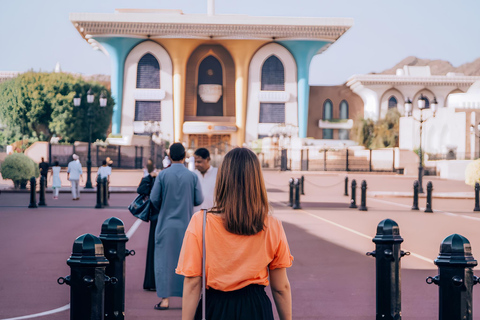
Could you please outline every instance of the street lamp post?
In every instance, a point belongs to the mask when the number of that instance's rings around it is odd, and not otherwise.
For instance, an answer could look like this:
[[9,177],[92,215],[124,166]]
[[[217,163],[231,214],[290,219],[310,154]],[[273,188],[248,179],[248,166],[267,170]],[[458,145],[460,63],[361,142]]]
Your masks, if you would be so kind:
[[[420,133],[419,156],[418,179],[419,186],[418,191],[420,193],[424,193],[422,179],[423,181],[423,173],[424,169],[423,164],[422,136],[423,123],[429,119],[430,117],[423,119],[423,111],[426,106],[426,98],[422,93],[418,99],[417,106],[420,111],[420,119],[417,119],[412,116],[412,118],[420,124]],[[413,107],[412,102],[408,97],[405,103],[405,109],[407,117],[411,116],[412,111]],[[430,106],[433,112],[433,117],[435,117],[436,110],[438,104],[435,96]]]
[[154,141],[153,136],[156,134],[160,135],[160,127],[158,121],[155,121],[152,120],[148,121],[144,121],[144,132],[146,132],[150,134],[150,158],[154,166],[156,166],[155,155]]
[[[91,88],[87,92],[87,101],[88,105],[87,112],[88,126],[89,130],[88,137],[88,147],[87,170],[87,179],[85,189],[93,189],[91,178],[91,143],[92,125],[93,113],[91,108],[95,98],[94,94]],[[106,107],[107,103],[107,98],[104,92],[102,92],[99,99],[100,107]],[[81,106],[81,96],[77,93],[73,100],[75,108]]]

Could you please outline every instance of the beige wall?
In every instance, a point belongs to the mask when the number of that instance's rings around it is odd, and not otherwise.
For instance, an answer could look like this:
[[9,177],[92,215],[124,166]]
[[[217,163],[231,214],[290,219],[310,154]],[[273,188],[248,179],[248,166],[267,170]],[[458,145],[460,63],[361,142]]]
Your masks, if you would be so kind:
[[[321,120],[323,115],[323,103],[328,99],[332,100],[333,108],[333,119],[340,119],[339,107],[342,100],[346,100],[349,107],[349,119],[356,119],[363,116],[363,111],[364,107],[362,99],[358,95],[354,93],[344,84],[337,86],[311,86],[310,89],[309,104],[308,119],[307,136],[319,139],[323,138],[322,134],[323,134],[322,130],[318,126],[319,120]],[[334,130],[334,139],[338,139],[338,130]]]

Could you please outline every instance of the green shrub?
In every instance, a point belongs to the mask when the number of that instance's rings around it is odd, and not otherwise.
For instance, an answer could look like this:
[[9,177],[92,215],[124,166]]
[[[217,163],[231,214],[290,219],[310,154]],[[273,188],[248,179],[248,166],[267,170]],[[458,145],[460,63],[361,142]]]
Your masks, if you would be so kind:
[[34,161],[27,156],[22,153],[15,153],[7,156],[2,164],[0,171],[4,179],[10,179],[14,182],[15,188],[19,188],[21,184],[25,183],[32,177],[39,177],[40,174],[38,166]]

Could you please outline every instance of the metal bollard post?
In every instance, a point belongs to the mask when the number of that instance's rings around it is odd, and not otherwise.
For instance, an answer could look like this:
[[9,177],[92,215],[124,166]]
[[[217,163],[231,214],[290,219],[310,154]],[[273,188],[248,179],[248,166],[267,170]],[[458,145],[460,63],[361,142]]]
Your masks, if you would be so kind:
[[412,210],[419,210],[418,203],[418,194],[419,184],[417,180],[415,180],[413,186],[413,192],[414,190],[413,197],[413,205],[411,209]]
[[473,275],[473,268],[478,264],[472,255],[470,243],[466,238],[458,234],[452,234],[444,239],[441,243],[439,257],[433,262],[438,266],[439,275],[432,277],[428,277],[425,281],[429,284],[433,283],[439,286],[439,320],[472,320],[472,292],[473,286],[479,282],[479,278]]
[[45,194],[46,178],[42,175],[40,178],[40,184],[39,199],[38,206],[45,206],[47,205],[45,201]]
[[427,184],[427,194],[426,203],[426,207],[424,212],[430,213],[433,212],[432,207],[432,194],[433,186],[431,181],[430,180]]
[[299,179],[295,179],[294,181],[295,193],[295,198],[294,203],[292,207],[294,209],[301,209],[300,202],[300,183]]
[[390,219],[385,219],[378,224],[376,236],[372,240],[375,244],[375,251],[365,253],[369,256],[375,257],[376,261],[376,320],[382,319],[401,320],[401,299],[400,266],[400,260],[403,256],[411,254],[405,251],[399,250],[403,239],[400,235],[398,224],[394,221]]
[[344,196],[348,196],[348,176],[345,176],[344,192]]
[[368,210],[366,206],[366,196],[367,184],[365,180],[363,180],[361,186],[361,204],[359,208],[357,208],[361,211],[366,211]]
[[287,169],[287,151],[286,149],[282,149],[281,152],[281,171],[286,171]]
[[294,180],[295,179],[291,178],[289,180],[289,199],[288,206],[293,207],[294,197]]
[[70,320],[104,320],[104,295],[105,283],[109,283],[116,284],[117,278],[110,278],[105,275],[105,269],[109,262],[105,257],[102,243],[99,238],[91,234],[85,234],[78,237],[74,242],[71,257],[67,260],[67,264],[71,267],[71,275],[58,278],[57,283],[70,285]]
[[126,250],[126,243],[129,238],[125,235],[123,222],[114,216],[104,221],[101,228],[101,233],[99,237],[103,244],[105,255],[109,262],[105,272],[107,276],[116,278],[118,281],[115,286],[106,286],[105,291],[105,320],[114,319],[123,320],[125,317],[125,259],[127,255],[135,255],[135,251]]
[[30,203],[28,207],[29,208],[37,208],[36,199],[36,181],[35,177],[32,177],[30,180]]
[[104,207],[108,207],[109,206],[108,199],[108,184],[106,176],[105,178],[102,178],[103,198],[103,205]]
[[300,181],[300,187],[301,195],[305,195],[304,190],[304,183],[305,179],[303,175],[302,174]]
[[97,185],[96,200],[96,204],[95,208],[102,208],[103,206],[102,200],[103,192],[103,182],[101,178],[99,177],[97,177]]
[[351,203],[349,207],[350,208],[357,208],[356,201],[356,180],[354,179],[352,179],[351,186]]
[[475,206],[473,211],[480,211],[479,195],[480,191],[480,185],[477,181],[475,184]]

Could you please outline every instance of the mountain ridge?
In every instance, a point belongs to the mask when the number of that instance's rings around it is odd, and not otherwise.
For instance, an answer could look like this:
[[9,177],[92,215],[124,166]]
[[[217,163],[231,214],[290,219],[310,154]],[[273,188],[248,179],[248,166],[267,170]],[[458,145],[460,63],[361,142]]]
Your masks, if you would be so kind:
[[433,75],[445,75],[449,72],[462,73],[467,76],[480,76],[480,58],[468,63],[463,64],[458,67],[454,67],[450,62],[443,60],[438,60],[422,59],[414,56],[410,56],[397,63],[394,67],[375,74],[396,74],[396,69],[403,69],[403,66],[430,66],[432,76]]

